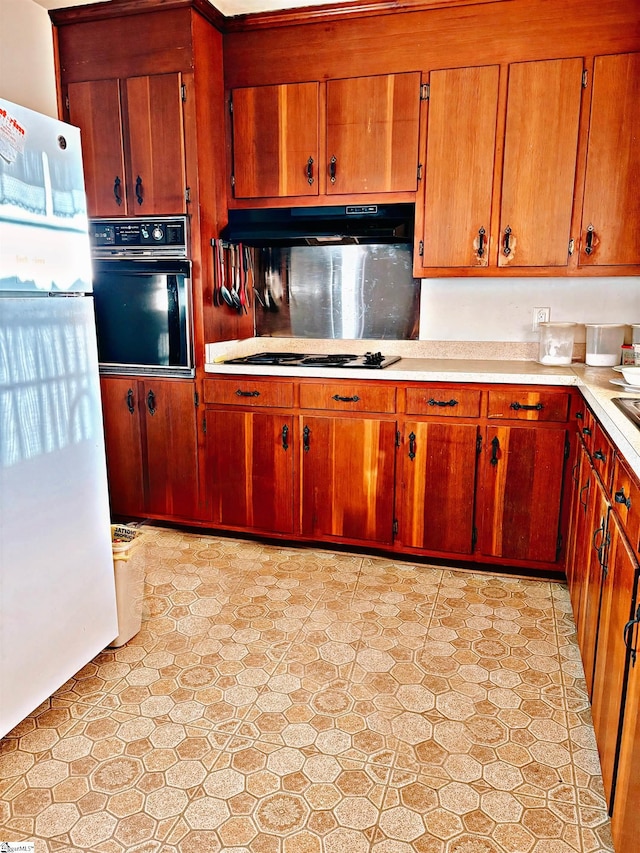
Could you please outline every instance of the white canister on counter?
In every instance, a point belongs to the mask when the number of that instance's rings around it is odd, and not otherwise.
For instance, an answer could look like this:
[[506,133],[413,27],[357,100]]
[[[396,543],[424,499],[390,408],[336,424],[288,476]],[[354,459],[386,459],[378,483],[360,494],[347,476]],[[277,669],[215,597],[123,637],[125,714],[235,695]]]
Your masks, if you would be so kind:
[[586,324],[586,364],[592,366],[605,366],[610,367],[618,365],[621,359],[621,347],[624,340],[625,324]]
[[539,327],[540,338],[539,343],[539,363],[546,365],[555,365],[559,366],[571,364],[574,341],[576,322],[540,322]]

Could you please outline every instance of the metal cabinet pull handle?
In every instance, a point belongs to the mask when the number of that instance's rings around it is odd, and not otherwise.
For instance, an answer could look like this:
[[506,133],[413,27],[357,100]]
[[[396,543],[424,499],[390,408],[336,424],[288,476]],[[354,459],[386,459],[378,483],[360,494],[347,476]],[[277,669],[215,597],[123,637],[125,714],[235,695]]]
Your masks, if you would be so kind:
[[287,451],[289,446],[288,443],[288,439],[289,427],[285,424],[282,428],[282,446],[285,451]]
[[572,469],[572,478],[576,486],[580,485],[579,484],[579,481],[577,475],[577,474],[579,467],[579,461],[576,461]]
[[458,405],[458,401],[452,398],[451,400],[447,401],[438,401],[431,397],[427,402],[429,406],[449,407],[453,407]]
[[484,227],[481,227],[478,232],[478,243],[477,256],[480,258],[484,257],[486,241],[485,238],[486,232]]
[[313,167],[314,161],[312,157],[309,157],[306,166],[306,174],[309,185],[312,185],[314,182],[313,171]]
[[135,191],[137,201],[140,206],[142,205],[144,200],[143,193],[142,178],[138,175],[136,180]]
[[123,202],[121,191],[121,182],[120,177],[116,176],[114,181],[113,192],[115,200],[118,206],[121,206]]
[[503,247],[503,254],[508,257],[511,253],[512,250],[510,245],[510,241],[512,230],[509,225],[504,230]]
[[330,160],[329,170],[330,180],[331,184],[336,182],[336,169],[337,159],[334,154]]
[[623,630],[623,642],[630,653],[632,666],[635,666],[636,658],[636,648],[631,648],[630,643],[631,634],[633,626],[640,623],[640,605],[639,605],[634,619],[631,620],[626,623]]
[[591,224],[587,227],[585,253],[588,255],[592,254],[593,250],[593,240],[595,233],[594,226]]
[[412,431],[409,435],[409,451],[408,455],[410,460],[415,459],[416,453],[416,435]]
[[306,425],[303,430],[303,452],[309,452],[310,448],[310,428]]
[[260,396],[260,392],[256,390],[248,391],[244,391],[240,389],[235,390],[235,395],[239,397],[256,398]]
[[340,402],[357,402],[360,400],[359,396],[355,395],[351,397],[341,396],[336,394],[331,398],[335,401]]
[[153,416],[156,412],[156,404],[155,395],[153,391],[149,390],[147,397],[147,405],[149,413]]
[[601,450],[596,450],[593,455],[594,455],[594,458],[600,461],[605,462],[606,458],[604,454]]
[[514,402],[510,404],[510,408],[517,411],[520,410],[525,410],[540,411],[544,408],[544,404],[539,402],[537,404],[529,405],[521,404],[518,402]]
[[127,392],[127,406],[130,413],[134,414],[135,409],[134,402],[134,395],[133,391],[130,387]]
[[[592,545],[597,555],[599,564],[601,565],[604,577],[606,577],[608,573],[608,569],[603,560],[603,556],[605,548],[610,542],[610,536],[605,533],[606,523],[606,519],[603,518],[599,527],[594,532],[592,541]],[[596,540],[600,532],[602,535],[602,540],[599,546],[596,545]]]
[[492,450],[492,454],[490,460],[490,464],[493,466],[497,466],[498,462],[498,452],[500,448],[499,438],[496,435],[491,442]]
[[622,488],[614,494],[614,498],[615,502],[623,505],[630,509],[632,504],[631,499],[626,497],[624,492],[624,488]]
[[590,486],[590,480],[588,480],[580,491],[580,495],[579,497],[580,503],[586,512],[587,506],[587,502],[588,498],[583,501],[582,499],[582,495],[584,492],[589,490]]

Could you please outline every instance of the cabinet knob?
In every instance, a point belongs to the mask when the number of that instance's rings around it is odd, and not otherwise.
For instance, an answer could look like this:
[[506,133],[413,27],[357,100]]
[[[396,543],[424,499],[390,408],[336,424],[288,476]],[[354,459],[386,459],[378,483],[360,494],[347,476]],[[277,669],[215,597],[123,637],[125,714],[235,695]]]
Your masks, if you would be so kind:
[[337,159],[335,155],[331,157],[329,167],[330,182],[335,184],[336,180],[336,169]]
[[313,170],[314,159],[310,156],[307,162],[306,167],[306,174],[309,185],[311,185],[314,183]]
[[130,413],[134,414],[135,409],[134,402],[134,395],[133,391],[130,387],[127,392],[127,406]]
[[113,192],[115,200],[118,206],[121,206],[123,201],[121,191],[121,180],[117,175],[114,180]]
[[628,509],[630,509],[632,504],[631,499],[626,497],[624,492],[624,488],[622,488],[615,493],[614,498],[615,503],[624,505]]
[[136,199],[139,205],[141,206],[144,200],[143,193],[143,188],[142,179],[138,174],[136,181],[135,189]]

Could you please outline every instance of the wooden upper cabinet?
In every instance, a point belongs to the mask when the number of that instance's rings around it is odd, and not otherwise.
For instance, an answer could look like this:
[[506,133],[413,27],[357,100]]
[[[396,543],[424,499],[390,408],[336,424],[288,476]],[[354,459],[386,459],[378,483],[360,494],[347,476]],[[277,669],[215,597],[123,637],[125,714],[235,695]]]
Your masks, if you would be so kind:
[[112,216],[126,213],[124,152],[119,80],[113,79],[87,82],[72,83],[68,85],[69,117],[70,123],[80,128],[88,212],[93,216]]
[[70,83],[68,89],[70,122],[80,128],[89,216],[171,214],[184,213],[186,209],[185,192],[186,188],[181,76],[177,73],[130,78]]
[[126,93],[127,117],[127,145],[124,150],[129,152],[130,172],[128,184],[130,213],[144,215],[159,213],[167,215],[183,213],[186,209],[185,192],[186,188],[181,76],[177,73],[130,78],[122,82]]
[[315,82],[239,88],[232,91],[233,189],[235,198],[269,198],[416,191],[417,182],[420,87],[420,73],[405,73]]
[[419,116],[420,98],[420,73],[404,73],[327,81],[327,118],[326,137],[328,169],[327,194],[415,191],[417,186]]
[[237,89],[232,92],[233,114],[234,194],[236,198],[249,198],[295,196],[313,196],[318,194],[319,148],[318,144],[319,84],[312,82]]
[[489,258],[489,239],[498,100],[499,66],[450,69],[432,72],[429,79],[430,92],[428,104],[427,144],[424,182],[424,201],[420,203],[419,212],[424,210],[420,232],[423,245],[422,265],[426,267],[465,267],[486,266]]
[[595,58],[585,185],[580,242],[579,266],[587,266],[640,264],[640,115],[640,53],[620,55],[600,56]]
[[499,266],[546,267],[565,267],[568,263],[570,234],[577,154],[578,132],[582,91],[583,60],[578,58],[512,64],[509,69],[500,222]]

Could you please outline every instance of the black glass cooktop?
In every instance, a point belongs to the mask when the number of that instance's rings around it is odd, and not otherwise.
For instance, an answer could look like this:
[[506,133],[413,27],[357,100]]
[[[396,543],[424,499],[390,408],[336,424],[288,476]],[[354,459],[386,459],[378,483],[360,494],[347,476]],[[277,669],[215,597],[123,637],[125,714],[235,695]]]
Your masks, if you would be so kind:
[[400,360],[400,356],[385,356],[380,352],[367,352],[363,355],[349,354],[306,354],[286,352],[264,352],[225,361],[226,364],[263,365],[281,366],[312,367],[357,368],[382,369]]

